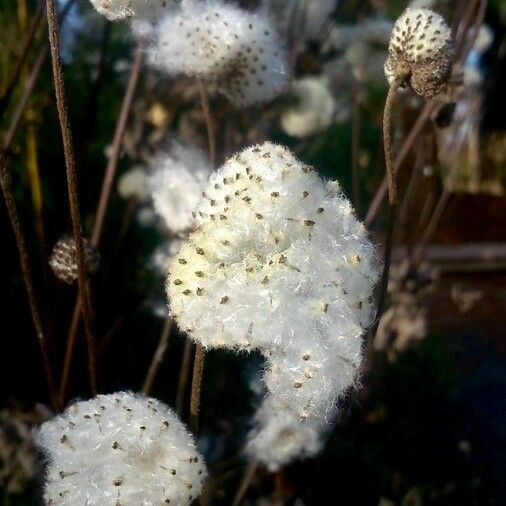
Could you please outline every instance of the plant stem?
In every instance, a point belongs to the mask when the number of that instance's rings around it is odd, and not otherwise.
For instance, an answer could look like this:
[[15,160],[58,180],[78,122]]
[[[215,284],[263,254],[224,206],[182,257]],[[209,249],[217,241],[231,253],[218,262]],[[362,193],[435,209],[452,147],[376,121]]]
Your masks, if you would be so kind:
[[176,410],[179,416],[183,417],[185,395],[189,377],[190,373],[191,364],[193,348],[193,343],[191,339],[187,338],[185,343],[178,382],[178,386],[176,398]]
[[167,348],[168,346],[171,330],[173,326],[173,320],[170,318],[166,318],[164,324],[158,345],[154,354],[142,387],[142,392],[147,395],[151,392],[158,369],[162,362]]
[[59,406],[54,386],[52,369],[50,363],[45,336],[43,329],[38,303],[36,298],[29,260],[29,256],[21,227],[12,189],[12,182],[4,155],[0,153],[0,183],[4,199],[13,231],[15,236],[19,257],[21,272],[27,295],[32,318],[41,352],[44,370],[53,409],[59,409]]
[[254,461],[249,463],[244,473],[236,493],[233,501],[232,506],[239,506],[243,500],[255,476],[258,466],[258,462]]
[[201,391],[202,383],[205,359],[205,348],[200,344],[196,344],[193,372],[190,405],[190,427],[194,435],[198,434]]
[[1,120],[6,110],[22,71],[33,43],[38,28],[43,17],[43,10],[44,0],[40,0],[36,12],[22,46],[21,54],[12,75],[5,88],[5,91],[0,98],[0,120]]
[[78,275],[78,283],[88,351],[88,361],[91,391],[94,396],[97,392],[97,385],[95,361],[95,349],[92,312],[87,282],[84,250],[78,194],[77,174],[74,153],[72,136],[68,112],[62,66],[60,56],[60,39],[56,4],[55,0],[46,0],[46,8],[48,31],[51,55],[56,101],[62,137],[66,167],[67,185],[72,223],[76,246]]
[[210,170],[214,170],[214,168],[216,161],[216,151],[214,129],[214,125],[211,114],[209,102],[208,95],[204,86],[201,80],[198,80],[198,84],[201,103],[202,109],[204,116],[206,127],[207,132],[208,146],[210,166]]
[[381,316],[383,312],[387,296],[390,266],[397,217],[398,199],[393,150],[392,114],[393,104],[396,92],[400,84],[401,80],[396,80],[389,88],[384,108],[383,123],[383,136],[387,184],[389,200],[389,213],[387,233],[384,254],[384,263],[380,287],[376,317],[376,321],[372,333],[372,340],[375,337]]
[[[133,61],[128,82],[125,91],[113,138],[111,154],[107,164],[102,184],[101,192],[97,209],[90,242],[94,246],[98,248],[109,202],[124,137],[126,131],[127,121],[131,108],[142,65],[143,58],[142,47],[138,46]],[[66,349],[62,375],[59,390],[61,399],[65,397],[66,393],[68,380],[75,347],[76,335],[79,326],[80,314],[80,300],[78,296],[75,303],[73,315],[67,338]]]

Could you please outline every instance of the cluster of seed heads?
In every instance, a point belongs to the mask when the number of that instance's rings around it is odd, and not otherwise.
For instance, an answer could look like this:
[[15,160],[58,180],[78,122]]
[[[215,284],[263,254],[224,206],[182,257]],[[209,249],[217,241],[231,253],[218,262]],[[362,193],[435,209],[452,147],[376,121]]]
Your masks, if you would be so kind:
[[211,177],[195,214],[197,227],[189,236],[169,266],[167,289],[171,312],[181,329],[206,347],[222,347],[239,351],[260,350],[266,358],[268,366],[264,378],[268,393],[278,408],[286,411],[298,423],[314,423],[319,426],[333,408],[335,401],[355,382],[362,355],[362,335],[371,322],[374,313],[371,293],[378,275],[376,256],[363,225],[354,217],[353,210],[335,182],[324,182],[313,169],[297,160],[286,148],[268,143],[245,150],[229,160]]
[[[55,276],[62,281],[69,284],[75,283],[78,278],[77,250],[75,241],[73,237],[64,237],[57,241],[52,250],[49,261],[50,266]],[[97,271],[100,263],[100,253],[84,238],[83,243],[85,258],[85,268],[88,273],[93,273]]]
[[74,403],[62,414],[43,424],[36,434],[36,442],[46,456],[48,464],[44,495],[46,505],[107,505],[122,506],[170,504],[175,505],[189,505],[201,492],[207,473],[202,456],[197,452],[193,438],[172,410],[157,400],[126,392],[120,392],[109,395],[99,395],[91,400]]
[[451,31],[443,17],[429,9],[421,8],[407,8],[394,25],[389,46],[389,55],[385,65],[385,74],[390,85],[394,84],[401,85],[408,83],[417,94],[425,98],[430,98],[444,92],[451,76],[453,59],[453,41]]
[[178,12],[166,17],[159,25],[157,39],[150,51],[150,60],[153,65],[172,74],[183,74],[215,83],[219,91],[235,104],[241,106],[269,100],[279,93],[285,86],[288,74],[285,54],[281,47],[280,40],[269,20],[263,15],[249,13],[237,7],[223,3],[217,0],[201,3],[191,0],[184,3]]

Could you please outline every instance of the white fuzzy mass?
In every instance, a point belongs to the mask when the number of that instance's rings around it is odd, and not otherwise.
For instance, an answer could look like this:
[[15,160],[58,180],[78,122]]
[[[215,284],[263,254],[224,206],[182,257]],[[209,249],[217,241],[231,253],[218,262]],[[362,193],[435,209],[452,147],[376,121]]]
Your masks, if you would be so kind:
[[95,9],[101,14],[111,21],[120,20],[136,17],[137,18],[152,20],[155,16],[159,16],[167,9],[175,4],[175,0],[90,0]]
[[156,41],[149,51],[151,64],[173,75],[183,74],[215,83],[221,93],[238,106],[242,106],[270,100],[283,90],[287,82],[288,72],[285,53],[282,48],[279,38],[269,20],[262,14],[254,14],[217,0],[201,2],[191,0],[184,2],[180,11],[163,19],[158,28]]
[[177,233],[193,227],[194,219],[192,213],[200,200],[202,191],[207,181],[209,172],[209,163],[205,155],[197,148],[174,143],[169,151],[156,156],[150,164],[152,171],[146,182],[157,214],[162,218],[168,230]]
[[161,402],[138,394],[119,392],[108,395],[99,395],[91,400],[78,402],[66,409],[64,413],[43,424],[36,434],[36,442],[46,456],[48,465],[44,494],[46,505],[87,506],[189,505],[200,494],[207,471],[201,455],[197,452],[193,438],[174,412]]
[[274,403],[302,422],[311,420],[320,425],[330,417],[336,401],[356,379],[362,355],[362,335],[373,319],[372,289],[379,275],[375,252],[364,227],[356,218],[350,205],[335,182],[324,181],[312,168],[300,162],[286,148],[268,143],[245,150],[225,163],[211,178],[203,194],[204,198],[197,210],[197,229],[192,232],[169,266],[167,289],[171,311],[179,326],[206,347],[222,347],[238,350],[258,349],[266,356],[268,366],[263,380]]
[[294,137],[302,138],[310,136],[323,130],[331,125],[334,116],[335,106],[335,101],[325,81],[312,77],[306,77],[294,82],[292,86],[291,93],[295,103],[289,106],[283,113],[281,117],[281,124],[285,132]]

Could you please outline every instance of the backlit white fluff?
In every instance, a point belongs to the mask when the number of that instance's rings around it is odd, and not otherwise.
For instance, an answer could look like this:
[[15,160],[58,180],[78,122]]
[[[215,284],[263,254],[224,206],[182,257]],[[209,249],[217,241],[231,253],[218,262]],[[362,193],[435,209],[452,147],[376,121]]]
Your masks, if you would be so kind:
[[66,409],[64,413],[43,424],[36,434],[36,442],[46,455],[48,464],[44,494],[45,504],[73,506],[80,505],[99,506],[120,504],[126,506],[170,504],[179,505],[188,505],[200,494],[207,471],[202,457],[196,450],[194,439],[172,410],[159,401],[138,394],[119,392],[111,395],[99,395],[91,400],[78,402]]
[[175,4],[175,0],[90,0],[95,9],[101,14],[111,21],[120,20],[136,17],[140,19],[152,19],[163,14],[167,9]]
[[206,347],[223,347],[238,350],[258,349],[266,356],[268,365],[264,379],[271,400],[302,423],[315,423],[320,428],[332,414],[336,401],[356,379],[362,356],[362,335],[373,319],[372,290],[378,275],[374,249],[363,226],[355,217],[352,209],[336,183],[323,181],[313,169],[300,162],[285,148],[268,143],[245,150],[229,160],[211,178],[196,213],[198,227],[188,238],[169,266],[167,289],[172,314],[181,328]]
[[281,124],[285,132],[294,137],[303,138],[315,134],[331,125],[334,116],[335,102],[326,82],[324,80],[311,77],[306,77],[293,83],[291,91],[294,101],[283,113],[281,117]]
[[262,403],[255,415],[253,421],[253,428],[249,435],[245,451],[249,458],[266,465],[270,471],[275,471],[286,464],[296,459],[311,457],[317,454],[323,448],[324,436],[330,426],[323,425],[301,420],[289,410],[276,404],[272,397],[267,397]]
[[169,151],[156,156],[151,163],[152,171],[148,178],[147,183],[156,212],[163,220],[168,230],[175,232],[180,232],[193,227],[194,220],[192,213],[200,200],[202,191],[207,180],[209,171],[209,163],[205,155],[198,148],[185,146],[174,142]]
[[253,14],[236,7],[217,0],[199,2],[194,0],[184,2],[180,11],[164,18],[158,27],[157,40],[149,51],[151,64],[173,75],[183,74],[215,83],[220,91],[233,103],[239,106],[248,105],[269,100],[282,91],[286,84],[288,75],[286,57],[278,37],[269,20],[262,14]]

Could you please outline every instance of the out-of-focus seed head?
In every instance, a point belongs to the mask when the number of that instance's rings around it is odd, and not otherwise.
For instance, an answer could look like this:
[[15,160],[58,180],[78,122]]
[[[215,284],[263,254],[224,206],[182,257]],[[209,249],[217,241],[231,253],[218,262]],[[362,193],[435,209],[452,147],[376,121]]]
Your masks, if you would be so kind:
[[[51,253],[49,261],[50,267],[57,278],[66,283],[71,284],[75,283],[78,277],[77,252],[76,244],[73,237],[64,237],[55,244]],[[100,263],[100,253],[85,239],[83,239],[84,252],[85,256],[85,268],[88,273],[93,273],[97,271]]]

